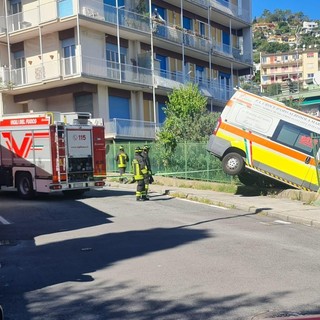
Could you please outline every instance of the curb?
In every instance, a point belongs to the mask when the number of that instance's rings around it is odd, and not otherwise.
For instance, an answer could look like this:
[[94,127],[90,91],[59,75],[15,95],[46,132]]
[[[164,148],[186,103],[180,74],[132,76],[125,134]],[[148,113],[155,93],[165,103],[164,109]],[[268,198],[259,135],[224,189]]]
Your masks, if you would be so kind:
[[[230,197],[226,200],[221,199],[215,200],[205,195],[196,194],[202,190],[194,189],[197,192],[192,192],[192,188],[190,185],[190,190],[182,190],[187,188],[177,186],[178,182],[174,178],[174,183],[168,183],[167,185],[163,185],[162,181],[157,181],[154,185],[156,190],[153,191],[151,186],[151,192],[160,193],[158,194],[167,195],[176,198],[186,199],[205,204],[218,206],[230,209],[235,209],[250,213],[257,214],[282,220],[290,223],[297,224],[320,229],[320,220],[314,220],[312,217],[306,218],[294,215],[294,213],[288,214],[288,211],[281,212],[266,208],[259,208],[250,204],[238,203],[235,201],[230,200]],[[314,198],[317,193],[308,194],[310,193],[301,192],[301,190],[284,190],[283,195],[275,197],[278,201],[285,199],[295,201],[299,201],[301,205],[305,202],[301,201],[305,193],[309,200],[311,195]],[[135,185],[122,184],[118,182],[107,182],[106,186],[109,186],[121,188],[125,188],[135,190]],[[313,207],[317,210],[317,205]],[[228,196],[234,196],[232,193]],[[212,190],[213,193],[218,192]]]

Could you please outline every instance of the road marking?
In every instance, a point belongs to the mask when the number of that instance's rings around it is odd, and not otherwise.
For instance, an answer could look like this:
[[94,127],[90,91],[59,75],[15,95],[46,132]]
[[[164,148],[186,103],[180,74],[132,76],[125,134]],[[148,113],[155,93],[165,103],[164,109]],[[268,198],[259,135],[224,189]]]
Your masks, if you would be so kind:
[[274,223],[281,224],[285,224],[289,225],[292,223],[290,222],[289,222],[281,220],[275,220]]
[[11,223],[1,216],[0,217],[0,222],[3,224],[11,224]]
[[228,210],[228,208],[220,206],[209,204],[201,202],[198,202],[196,201],[183,198],[176,197],[174,198],[182,201],[192,202],[190,203],[192,203],[204,205],[220,209],[224,210]]

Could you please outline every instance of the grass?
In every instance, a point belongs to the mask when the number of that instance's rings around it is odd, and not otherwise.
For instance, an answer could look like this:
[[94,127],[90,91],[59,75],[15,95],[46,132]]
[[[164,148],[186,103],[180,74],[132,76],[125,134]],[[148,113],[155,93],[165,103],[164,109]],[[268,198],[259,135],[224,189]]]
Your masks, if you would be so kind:
[[155,178],[155,182],[157,185],[161,185],[174,186],[181,188],[191,188],[199,190],[209,190],[218,192],[222,192],[234,194],[237,192],[238,185],[234,184],[217,183],[211,182],[207,182],[188,180],[181,179],[156,176]]

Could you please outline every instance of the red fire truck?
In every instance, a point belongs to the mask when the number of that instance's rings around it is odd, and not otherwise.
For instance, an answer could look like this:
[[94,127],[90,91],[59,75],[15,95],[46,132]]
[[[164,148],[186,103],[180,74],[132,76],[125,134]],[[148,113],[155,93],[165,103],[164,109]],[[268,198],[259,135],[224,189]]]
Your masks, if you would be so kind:
[[72,195],[82,195],[85,191],[95,188],[103,187],[106,176],[106,152],[104,134],[104,127],[102,119],[92,119],[90,113],[76,113],[43,112],[41,113],[24,113],[7,115],[0,117],[0,186],[16,188],[20,196],[25,199],[31,198],[37,193],[48,193],[61,192]]

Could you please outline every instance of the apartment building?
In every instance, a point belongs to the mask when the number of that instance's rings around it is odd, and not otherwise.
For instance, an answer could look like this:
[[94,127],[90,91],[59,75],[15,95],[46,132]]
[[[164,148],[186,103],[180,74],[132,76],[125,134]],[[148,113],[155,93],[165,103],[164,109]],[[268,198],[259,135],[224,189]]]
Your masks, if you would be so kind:
[[306,49],[301,49],[289,52],[269,54],[261,53],[260,58],[261,66],[260,64],[261,91],[265,92],[268,86],[275,84],[283,85],[289,81],[296,84],[296,90],[302,89],[308,85],[308,83],[312,83],[314,75],[319,71],[319,54],[317,48],[310,48]]
[[1,87],[0,114],[45,111],[89,111],[96,117],[102,117],[106,125],[106,139],[153,139],[158,126],[166,119],[163,110],[168,95],[172,90],[189,82],[196,83],[203,94],[208,97],[208,108],[213,111],[221,109],[233,92],[233,87],[238,85],[239,77],[252,72],[251,0],[67,0],[0,0],[0,83]]

